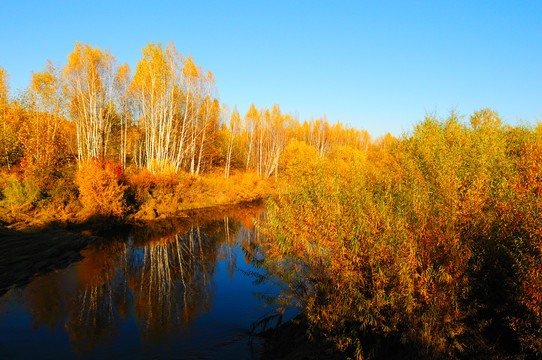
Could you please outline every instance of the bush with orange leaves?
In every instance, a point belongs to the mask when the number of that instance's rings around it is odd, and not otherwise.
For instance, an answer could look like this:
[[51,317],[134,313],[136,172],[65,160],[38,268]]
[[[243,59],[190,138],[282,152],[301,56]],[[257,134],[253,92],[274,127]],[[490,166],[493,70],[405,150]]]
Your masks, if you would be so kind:
[[104,164],[96,161],[89,161],[87,162],[81,162],[78,170],[76,174],[76,181],[79,191],[79,199],[87,215],[96,215],[116,217],[120,217],[126,212],[125,193],[127,186],[123,184],[123,176],[121,166],[108,162]]

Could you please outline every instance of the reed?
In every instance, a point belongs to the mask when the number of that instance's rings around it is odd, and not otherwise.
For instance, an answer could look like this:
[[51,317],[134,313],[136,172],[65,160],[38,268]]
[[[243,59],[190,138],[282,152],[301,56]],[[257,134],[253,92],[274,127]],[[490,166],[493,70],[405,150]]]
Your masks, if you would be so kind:
[[[300,307],[309,321],[311,331],[333,340],[338,348],[358,358],[388,356],[394,351],[405,357],[451,358],[484,353],[539,356],[542,352],[541,279],[540,272],[542,251],[540,210],[542,169],[539,162],[542,146],[540,129],[503,126],[497,113],[483,109],[472,116],[469,123],[463,123],[453,115],[443,121],[428,117],[400,139],[384,146],[374,146],[366,151],[339,146],[318,164],[296,158],[290,162],[299,168],[289,179],[291,191],[268,203],[268,221],[261,226],[269,241],[265,242],[267,269],[283,281],[282,301]],[[500,334],[507,334],[507,341],[498,341]]]

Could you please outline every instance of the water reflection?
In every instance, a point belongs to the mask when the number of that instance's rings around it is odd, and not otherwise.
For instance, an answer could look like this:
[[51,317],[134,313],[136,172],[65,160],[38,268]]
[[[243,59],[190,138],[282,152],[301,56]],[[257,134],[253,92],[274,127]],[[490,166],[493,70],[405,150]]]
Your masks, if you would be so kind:
[[[23,289],[13,289],[0,299],[0,339],[6,328],[23,329],[27,336],[32,336],[31,330],[46,326],[54,335],[64,332],[68,335],[71,351],[80,355],[87,354],[97,349],[122,348],[123,333],[130,335],[136,329],[141,344],[169,343],[169,349],[182,336],[189,337],[193,342],[195,334],[190,330],[201,316],[212,312],[214,301],[224,302],[229,300],[223,294],[221,299],[215,299],[217,286],[227,287],[218,273],[222,267],[227,274],[224,278],[233,283],[240,256],[244,256],[244,268],[250,270],[252,256],[257,256],[255,243],[258,239],[252,219],[259,216],[262,210],[261,206],[237,208],[234,212],[223,211],[171,222],[153,228],[143,227],[135,229],[127,236],[117,236],[81,251],[84,259],[64,270],[49,273],[37,278]],[[248,307],[258,304],[253,298],[252,278],[236,280],[241,282],[232,291],[244,291]],[[1,313],[15,312],[14,308],[27,314],[31,320],[31,329],[24,329],[23,320],[24,316],[14,320],[9,316],[7,321]],[[255,311],[251,318],[245,320],[246,328],[262,314]],[[6,306],[10,303],[20,305]]]

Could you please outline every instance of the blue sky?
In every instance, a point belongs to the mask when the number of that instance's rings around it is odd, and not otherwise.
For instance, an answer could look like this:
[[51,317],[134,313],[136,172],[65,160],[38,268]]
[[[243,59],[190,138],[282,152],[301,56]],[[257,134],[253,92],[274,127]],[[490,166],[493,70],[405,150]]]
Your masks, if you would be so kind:
[[443,117],[453,110],[467,117],[475,110],[487,107],[494,108],[508,124],[542,120],[542,1],[336,1],[157,1],[149,2],[125,1],[2,1],[0,7],[3,16],[0,25],[0,65],[9,73],[12,90],[27,87],[32,70],[40,71],[48,59],[64,65],[76,41],[111,50],[120,63],[127,62],[133,71],[146,43],[172,41],[183,55],[191,54],[199,66],[214,72],[221,101],[245,113],[251,104],[270,107],[277,102],[283,111],[297,114],[301,120],[327,115],[329,122],[340,121],[354,127],[367,129],[374,138],[389,132],[397,136],[431,112]]

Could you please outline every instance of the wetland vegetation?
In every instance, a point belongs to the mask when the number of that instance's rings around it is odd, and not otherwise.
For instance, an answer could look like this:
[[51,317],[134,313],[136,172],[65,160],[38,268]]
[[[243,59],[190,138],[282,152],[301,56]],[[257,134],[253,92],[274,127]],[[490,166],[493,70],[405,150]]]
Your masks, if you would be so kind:
[[[0,214],[1,284],[0,322],[4,346],[9,342],[13,353],[20,351],[26,335],[32,342],[56,339],[77,353],[126,354],[127,348],[111,339],[136,339],[149,356],[171,355],[184,350],[171,341],[178,340],[190,349],[206,341],[205,337],[182,337],[189,325],[212,335],[217,324],[228,327],[242,320],[241,329],[217,336],[209,357],[230,346],[247,349],[248,328],[262,313],[229,312],[241,305],[232,297],[253,293],[246,283],[269,283],[277,291],[249,300],[250,306],[267,302],[277,310],[298,309],[294,334],[302,341],[324,342],[323,355],[356,358],[517,359],[542,357],[542,126],[507,126],[493,110],[483,109],[466,118],[451,114],[442,120],[429,115],[403,136],[371,139],[369,133],[319,119],[302,122],[276,105],[271,109],[251,107],[245,116],[219,103],[213,75],[177,52],[173,45],[146,45],[134,75],[108,51],[77,43],[65,66],[48,63],[41,72],[33,73],[31,85],[15,99],[8,97],[8,75],[0,68]],[[265,210],[244,204],[241,218],[219,207],[206,211],[206,220],[197,224],[197,209],[267,198]],[[243,292],[221,278],[237,278],[236,266],[242,256],[252,280],[243,280]],[[26,332],[30,324],[37,328],[48,327],[60,337]],[[231,289],[218,297],[218,282]],[[278,351],[285,359],[294,355]]]

